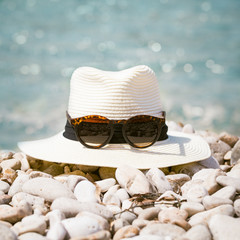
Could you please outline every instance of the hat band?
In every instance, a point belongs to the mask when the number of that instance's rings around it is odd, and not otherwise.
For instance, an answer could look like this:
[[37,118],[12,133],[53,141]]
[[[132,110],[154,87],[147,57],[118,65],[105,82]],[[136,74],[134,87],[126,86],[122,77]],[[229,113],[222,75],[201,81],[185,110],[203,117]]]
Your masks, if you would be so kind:
[[[69,121],[67,121],[65,126],[65,130],[63,134],[64,137],[70,140],[79,141],[76,136],[75,132],[73,128],[70,124]],[[109,143],[113,144],[126,143],[126,142],[122,134],[122,131],[115,131]],[[168,129],[168,126],[165,124],[164,124],[161,130],[161,132],[160,136],[157,141],[161,141],[167,139],[168,137],[167,133]]]

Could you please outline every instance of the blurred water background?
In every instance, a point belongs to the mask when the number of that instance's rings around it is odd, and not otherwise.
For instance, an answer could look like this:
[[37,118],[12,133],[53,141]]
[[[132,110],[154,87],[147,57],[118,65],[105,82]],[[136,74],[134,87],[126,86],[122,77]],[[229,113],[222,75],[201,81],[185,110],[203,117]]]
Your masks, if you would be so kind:
[[119,70],[141,64],[149,65],[155,72],[159,81],[163,104],[167,113],[168,119],[185,123],[190,123],[198,130],[213,130],[217,132],[226,131],[240,136],[240,71],[239,67],[240,55],[240,36],[239,21],[240,0],[201,1],[181,0],[104,0],[98,1],[88,0],[21,0],[0,0],[0,149],[16,149],[18,141],[37,139],[50,136],[63,129],[65,122],[65,112],[68,103],[69,89],[69,80],[74,69],[80,66],[91,66],[106,70]]

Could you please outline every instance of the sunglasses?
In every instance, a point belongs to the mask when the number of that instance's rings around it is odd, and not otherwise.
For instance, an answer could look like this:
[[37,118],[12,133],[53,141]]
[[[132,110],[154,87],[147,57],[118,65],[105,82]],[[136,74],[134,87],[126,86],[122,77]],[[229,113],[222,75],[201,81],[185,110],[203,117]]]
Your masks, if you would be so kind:
[[110,120],[105,117],[97,115],[90,115],[78,118],[73,118],[66,112],[67,117],[68,121],[73,128],[75,132],[77,138],[81,144],[89,148],[97,149],[102,147],[109,143],[114,136],[120,136],[124,138],[122,142],[126,142],[130,145],[135,148],[145,148],[150,146],[154,144],[160,137],[162,128],[165,124],[165,112],[163,111],[159,113],[160,117],[155,117],[147,115],[138,115],[130,118],[126,120]]

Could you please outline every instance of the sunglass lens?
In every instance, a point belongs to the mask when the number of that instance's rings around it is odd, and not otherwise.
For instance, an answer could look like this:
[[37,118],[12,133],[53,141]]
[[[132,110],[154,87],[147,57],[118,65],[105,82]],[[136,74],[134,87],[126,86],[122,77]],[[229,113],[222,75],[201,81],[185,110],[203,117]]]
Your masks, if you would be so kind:
[[105,144],[108,140],[110,136],[111,132],[111,127],[110,129],[109,121],[107,118],[99,116],[88,116],[78,125],[77,130],[77,134],[79,138],[80,138],[82,142],[89,147],[97,148],[100,147]]
[[154,121],[154,118],[150,116],[146,116],[142,115],[144,116],[139,116],[131,118],[128,120],[125,126],[125,134],[128,139],[135,147],[142,148],[150,146],[152,143],[156,141],[156,139],[158,132],[158,126],[156,121]]

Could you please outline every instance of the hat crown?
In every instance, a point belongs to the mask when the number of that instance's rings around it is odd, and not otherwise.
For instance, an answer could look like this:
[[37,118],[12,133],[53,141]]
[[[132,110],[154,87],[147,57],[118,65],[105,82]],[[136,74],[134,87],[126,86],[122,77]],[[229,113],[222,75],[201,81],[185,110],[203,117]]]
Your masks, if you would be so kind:
[[144,65],[141,65],[124,70],[114,72],[112,71],[105,71],[90,67],[81,67],[75,70],[72,76],[70,86],[70,92],[68,110],[70,116],[74,118],[89,115],[101,115],[111,119],[126,119],[133,116],[143,114],[157,116],[161,110],[161,106],[158,82],[154,73],[150,68]]

